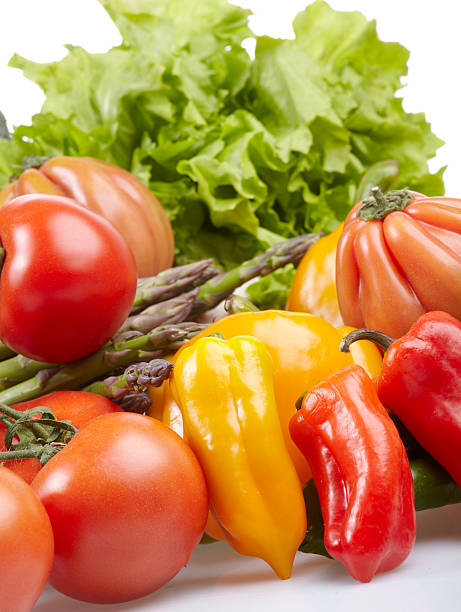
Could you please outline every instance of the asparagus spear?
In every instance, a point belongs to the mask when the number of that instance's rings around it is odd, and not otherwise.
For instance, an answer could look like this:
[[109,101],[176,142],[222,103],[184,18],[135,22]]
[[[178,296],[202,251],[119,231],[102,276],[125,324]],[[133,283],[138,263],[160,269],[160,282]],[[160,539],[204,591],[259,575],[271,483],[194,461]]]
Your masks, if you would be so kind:
[[136,313],[146,307],[175,297],[199,286],[220,272],[214,267],[212,259],[206,259],[181,266],[177,266],[163,271],[156,275],[148,278],[140,279],[133,304],[132,314]]
[[0,362],[0,390],[5,389],[13,385],[34,375],[38,372],[47,368],[55,367],[55,364],[33,360],[18,354],[15,355],[15,356]]
[[110,342],[93,354],[80,360],[60,366],[42,370],[29,379],[0,392],[0,403],[12,404],[34,398],[53,391],[65,389],[78,389],[96,379],[112,372],[118,368],[123,367],[135,362],[162,357],[169,352],[176,350],[191,338],[204,329],[206,325],[190,322],[154,328],[149,334],[137,335],[121,342]]
[[151,386],[158,387],[169,377],[173,367],[173,364],[162,359],[155,359],[148,362],[140,362],[130,365],[120,376],[111,376],[103,380],[96,381],[83,388],[83,391],[95,393],[111,399],[118,399],[132,393],[144,393]]
[[275,245],[262,254],[229,271],[213,277],[201,286],[192,311],[193,316],[199,314],[215,306],[241,285],[258,276],[264,276],[277,269],[300,259],[306,252],[322,235],[320,232],[315,234],[307,234],[286,240]]
[[15,352],[2,342],[0,340],[0,361],[15,356],[16,354]]
[[[129,317],[113,339],[114,343],[127,339],[125,331],[134,330],[144,334],[158,326],[163,326],[181,322],[187,319],[197,296],[198,288],[187,293],[151,306],[137,314]],[[13,357],[0,361],[0,390],[8,388],[35,375],[39,371],[55,367],[60,364],[55,364],[33,360],[13,353]]]
[[[131,314],[139,313],[142,309],[171,299],[199,286],[220,272],[215,266],[212,259],[205,259],[189,264],[170,268],[154,276],[145,278],[139,280]],[[1,381],[5,380],[5,387],[10,385],[10,380],[14,382],[10,375],[10,369],[17,373],[19,364],[14,362],[2,366],[1,361],[17,356],[16,352],[0,341],[0,368],[4,367],[3,373],[0,369],[0,389],[4,388]],[[34,365],[30,364],[31,369],[23,374],[20,380],[24,380],[40,369],[38,365],[33,372]],[[160,317],[158,325],[164,325],[168,323],[173,323],[177,319]],[[185,320],[187,315],[177,321]],[[171,305],[172,309],[175,309],[175,305]],[[171,307],[165,303],[166,308]],[[1,123],[1,112],[0,114],[0,125]],[[153,328],[149,327],[146,331]]]
[[[127,318],[121,328],[119,333],[129,330],[134,330],[146,333],[158,325],[162,325],[178,323],[187,319],[195,302],[199,289],[197,288],[177,296],[171,299],[154,304]],[[0,378],[1,376],[1,363],[0,365]]]
[[247,298],[242,296],[235,293],[233,293],[227,297],[224,303],[224,307],[225,311],[229,314],[235,314],[245,312],[255,312],[259,310],[253,302]]
[[146,413],[152,402],[150,396],[145,392],[140,393],[129,393],[119,398],[112,400],[119,405],[124,411],[128,412],[132,412],[140,414]]
[[[192,319],[197,315],[214,306],[246,281],[259,275],[263,276],[280,267],[301,258],[310,246],[319,238],[322,234],[308,234],[281,242],[262,254],[244,263],[232,270],[209,279],[198,289],[194,289],[187,293],[159,303],[133,315],[114,338],[112,344],[118,344],[133,338],[133,336],[145,334],[156,326],[178,323],[188,318]],[[35,389],[40,371],[44,372],[42,378],[47,378],[46,371],[61,371],[59,364],[50,369],[50,364],[27,359],[18,356],[0,363],[0,390],[3,386],[4,391],[0,391],[0,397],[10,387],[24,380],[24,388],[28,385]],[[86,378],[82,384],[86,383],[112,370],[106,370],[103,372],[95,371],[93,376]],[[134,357],[120,365],[140,360]],[[66,368],[71,368],[73,364],[67,364]],[[91,354],[86,360],[91,360]]]

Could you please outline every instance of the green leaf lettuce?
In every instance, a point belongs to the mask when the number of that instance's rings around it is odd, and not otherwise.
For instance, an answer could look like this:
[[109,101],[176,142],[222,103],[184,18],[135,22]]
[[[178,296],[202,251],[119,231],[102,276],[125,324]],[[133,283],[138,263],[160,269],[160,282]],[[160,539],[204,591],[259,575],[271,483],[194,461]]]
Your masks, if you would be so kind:
[[[92,54],[77,46],[70,46],[63,60],[42,65],[16,55],[9,62],[41,87],[47,96],[40,112],[33,117],[31,125],[15,127],[11,140],[0,139],[0,186],[5,184],[26,155],[92,155],[130,170],[153,189],[166,209],[175,231],[177,263],[210,256],[227,268],[285,238],[310,231],[331,231],[354,204],[357,187],[367,167],[381,160],[396,159],[402,170],[396,187],[407,186],[433,195],[443,193],[442,171],[430,175],[427,163],[441,144],[422,114],[406,114],[396,93],[407,70],[408,52],[402,45],[379,41],[375,25],[358,12],[336,12],[324,0],[315,0],[295,18],[293,41],[254,36],[248,25],[249,12],[224,0],[99,0],[122,34],[122,44],[103,53]],[[265,292],[280,304],[283,283],[280,276],[264,280]],[[248,37],[256,38],[255,57],[251,58],[241,43]]]

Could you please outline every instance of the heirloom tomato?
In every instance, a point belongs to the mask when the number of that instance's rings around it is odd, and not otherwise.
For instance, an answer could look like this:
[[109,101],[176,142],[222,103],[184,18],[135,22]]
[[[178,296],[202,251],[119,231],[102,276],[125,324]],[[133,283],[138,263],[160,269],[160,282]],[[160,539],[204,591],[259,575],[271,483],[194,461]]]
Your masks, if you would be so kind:
[[43,160],[42,166],[25,169],[19,178],[0,191],[0,206],[17,196],[27,194],[47,194],[71,197],[79,204],[101,215],[111,222],[127,242],[134,256],[139,277],[151,276],[172,265],[174,254],[174,242],[172,229],[166,213],[153,193],[131,173],[110,163],[90,157],[80,157],[60,156]]
[[101,416],[93,420],[77,433],[66,447],[48,461],[31,484],[45,506],[52,524],[55,541],[55,557],[50,582],[57,590],[76,599],[97,603],[114,603],[132,600],[151,593],[169,581],[186,563],[202,536],[208,514],[208,494],[205,479],[198,460],[188,445],[165,425],[149,417],[131,413],[115,413]]
[[108,221],[77,204],[71,199],[58,196],[30,195],[16,198],[0,208],[0,239],[4,257],[0,278],[0,337],[4,343],[20,354],[40,361],[58,363],[76,360],[97,350],[116,332],[131,310],[136,289],[137,277],[133,256],[121,236]]
[[388,192],[385,196],[375,189],[375,196],[356,205],[346,218],[343,231],[339,239],[336,256],[336,281],[339,305],[344,322],[348,326],[373,328],[394,337],[401,337],[425,311],[442,310],[461,320],[461,199],[446,197],[426,197],[421,194],[405,190]]

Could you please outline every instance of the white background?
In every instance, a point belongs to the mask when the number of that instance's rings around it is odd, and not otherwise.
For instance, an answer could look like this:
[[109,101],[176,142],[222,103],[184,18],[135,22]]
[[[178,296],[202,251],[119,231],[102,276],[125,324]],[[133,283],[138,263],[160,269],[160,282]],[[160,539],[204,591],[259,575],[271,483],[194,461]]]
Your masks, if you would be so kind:
[[[152,596],[129,604],[101,607],[69,600],[48,588],[34,609],[39,612],[73,612],[94,610],[153,611],[208,611],[220,606],[221,612],[239,610],[309,610],[314,612],[332,610],[361,612],[365,610],[419,612],[441,610],[449,612],[461,609],[461,506],[418,514],[418,542],[408,561],[395,572],[377,577],[370,585],[359,585],[350,578],[338,563],[310,555],[298,555],[292,580],[280,582],[260,560],[239,557],[222,544],[199,548],[187,567],[168,585]],[[461,127],[459,1],[455,0],[329,0],[334,9],[359,10],[369,18],[376,18],[381,39],[403,43],[411,52],[407,85],[402,91],[405,109],[411,112],[424,111],[436,134],[446,142],[430,165],[433,172],[443,165],[449,165],[445,175],[446,194],[461,197],[460,158]],[[25,79],[21,72],[6,66],[14,51],[36,61],[57,60],[65,54],[63,44],[70,43],[83,46],[90,51],[102,51],[119,42],[119,35],[97,0],[2,0],[0,46],[0,108],[7,117],[10,126],[28,123],[32,114],[39,111],[43,98],[39,88]],[[291,23],[295,14],[305,6],[308,0],[235,0],[236,4],[251,8],[255,12],[250,23],[256,33],[282,37],[292,37]]]

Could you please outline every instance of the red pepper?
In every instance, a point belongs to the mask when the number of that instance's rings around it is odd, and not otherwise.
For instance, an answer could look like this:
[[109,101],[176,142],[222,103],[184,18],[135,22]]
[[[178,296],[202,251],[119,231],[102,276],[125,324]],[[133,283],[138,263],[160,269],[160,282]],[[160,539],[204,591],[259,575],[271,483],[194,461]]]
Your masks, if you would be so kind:
[[307,393],[298,412],[290,420],[290,433],[294,441],[309,462],[318,493],[325,526],[325,547],[331,556],[344,564],[348,572],[360,582],[369,582],[376,573],[393,569],[403,562],[413,547],[416,531],[413,481],[407,456],[395,426],[379,400],[373,382],[360,366],[352,365],[334,374]]
[[381,373],[375,379],[380,400],[389,410],[396,414],[410,432],[417,440],[449,473],[461,488],[461,322],[445,312],[433,311],[421,316],[405,335],[394,341],[385,335],[369,330],[356,330],[343,340],[347,348],[356,339],[365,337],[374,341],[386,350]]

